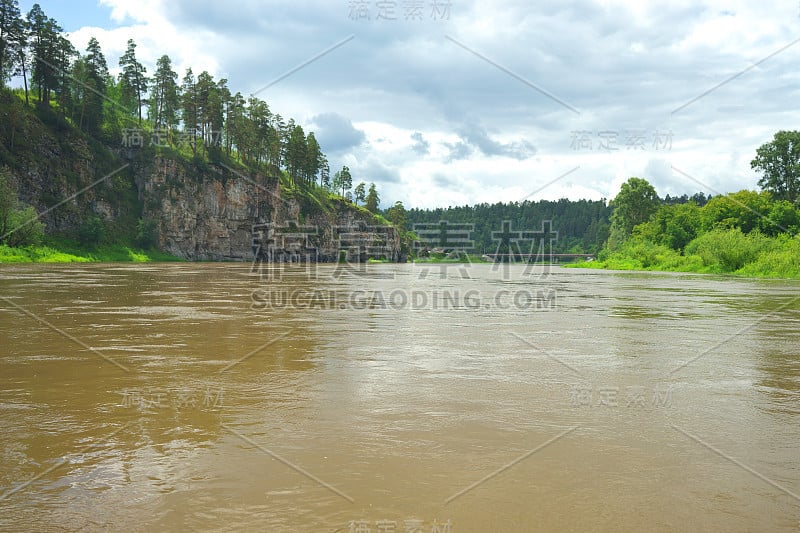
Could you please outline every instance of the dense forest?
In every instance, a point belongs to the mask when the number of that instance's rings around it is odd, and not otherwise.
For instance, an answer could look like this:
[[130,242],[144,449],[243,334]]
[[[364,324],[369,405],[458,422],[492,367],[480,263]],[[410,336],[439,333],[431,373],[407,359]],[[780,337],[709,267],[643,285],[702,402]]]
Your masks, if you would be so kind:
[[[563,198],[557,201],[545,200],[490,204],[486,203],[468,206],[428,209],[410,209],[407,213],[409,228],[443,222],[470,225],[469,248],[476,253],[507,253],[498,237],[504,229],[519,232],[541,233],[545,228],[542,224],[549,220],[548,231],[552,232],[552,253],[597,254],[609,237],[612,208],[605,200],[571,200]],[[668,195],[658,201],[664,205],[678,205],[690,203],[703,206],[711,197],[698,192],[692,196],[685,195],[672,197]]]
[[[409,209],[407,215],[410,226],[443,222],[470,225],[474,228],[467,237],[469,250],[479,254],[496,252],[500,241],[496,236],[505,228],[513,231],[542,232],[544,221],[551,221],[550,229],[558,234],[553,243],[554,252],[596,253],[608,237],[611,211],[604,200],[594,201],[584,200],[574,201],[562,199],[557,201],[545,201],[513,203],[480,204],[468,206],[428,209]],[[507,253],[506,249],[499,253]]]

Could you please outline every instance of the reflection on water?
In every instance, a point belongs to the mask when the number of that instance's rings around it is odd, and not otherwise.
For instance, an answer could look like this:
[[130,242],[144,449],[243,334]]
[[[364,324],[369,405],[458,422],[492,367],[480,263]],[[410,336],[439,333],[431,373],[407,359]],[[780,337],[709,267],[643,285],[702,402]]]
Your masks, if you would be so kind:
[[[7,530],[178,530],[361,531],[420,526],[425,531],[797,530],[800,519],[800,284],[686,275],[616,273],[559,269],[531,273],[513,265],[503,274],[486,265],[426,270],[414,265],[370,265],[366,275],[341,274],[328,264],[311,280],[302,270],[283,272],[280,281],[265,282],[243,265],[176,265],[4,266],[0,271],[0,461],[0,528]],[[291,297],[270,300],[276,289]]]

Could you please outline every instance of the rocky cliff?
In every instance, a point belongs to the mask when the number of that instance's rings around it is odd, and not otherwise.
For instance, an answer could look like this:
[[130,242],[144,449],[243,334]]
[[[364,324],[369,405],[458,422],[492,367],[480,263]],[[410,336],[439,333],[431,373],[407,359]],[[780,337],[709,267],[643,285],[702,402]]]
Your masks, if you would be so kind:
[[172,254],[190,260],[233,261],[248,261],[255,258],[272,262],[331,262],[343,258],[356,262],[372,258],[382,258],[392,261],[401,260],[399,236],[394,228],[378,223],[371,213],[342,201],[328,199],[328,205],[316,204],[308,197],[291,197],[282,191],[277,180],[258,175],[246,175],[223,165],[206,167],[200,170],[175,159],[156,157],[150,162],[136,164],[134,173],[143,207],[143,217],[157,221],[159,248]]
[[8,91],[0,91],[0,166],[5,167],[20,200],[36,209],[45,225],[45,232],[84,241],[90,246],[104,242],[132,243],[136,240],[142,220],[152,225],[157,248],[188,260],[248,261],[256,257],[265,261],[336,261],[343,255],[356,262],[371,257],[401,260],[399,235],[367,211],[317,189],[286,193],[276,180],[219,164],[194,160],[150,147],[135,149],[110,146],[82,134],[55,113],[31,110]]

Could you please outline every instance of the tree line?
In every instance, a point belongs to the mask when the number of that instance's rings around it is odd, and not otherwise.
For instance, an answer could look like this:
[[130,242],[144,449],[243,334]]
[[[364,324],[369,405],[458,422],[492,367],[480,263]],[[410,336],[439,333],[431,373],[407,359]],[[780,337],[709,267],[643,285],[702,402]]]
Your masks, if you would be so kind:
[[[414,224],[429,224],[444,221],[450,224],[467,224],[472,226],[469,238],[470,246],[475,253],[498,253],[498,232],[504,231],[504,222],[509,231],[540,232],[544,221],[550,221],[553,232],[558,232],[553,241],[553,253],[597,253],[608,236],[611,211],[604,200],[576,200],[562,199],[555,201],[544,200],[489,204],[485,203],[444,208],[424,209],[413,208],[406,211],[409,228],[413,230]],[[502,254],[508,251],[499,250]]]

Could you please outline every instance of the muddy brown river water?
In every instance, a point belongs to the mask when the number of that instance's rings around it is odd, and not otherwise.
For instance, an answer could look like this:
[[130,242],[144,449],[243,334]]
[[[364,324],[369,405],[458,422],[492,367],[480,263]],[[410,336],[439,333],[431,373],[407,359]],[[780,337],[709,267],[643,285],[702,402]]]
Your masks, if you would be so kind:
[[369,265],[364,269],[283,267],[253,273],[249,265],[219,264],[34,265],[0,266],[0,529],[51,531],[319,531],[323,532],[654,531],[800,531],[800,282],[670,274],[609,272],[556,268],[534,271],[522,266]]

